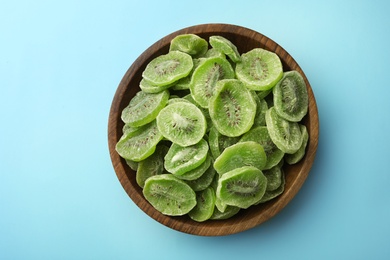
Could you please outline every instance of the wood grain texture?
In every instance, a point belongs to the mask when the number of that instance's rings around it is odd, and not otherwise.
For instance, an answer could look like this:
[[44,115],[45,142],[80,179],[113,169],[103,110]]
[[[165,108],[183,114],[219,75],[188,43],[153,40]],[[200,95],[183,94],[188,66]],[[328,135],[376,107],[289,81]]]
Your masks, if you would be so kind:
[[[164,225],[181,232],[202,236],[222,236],[241,232],[257,226],[273,217],[278,213],[292,200],[306,180],[315,158],[319,135],[319,121],[316,101],[310,84],[304,73],[292,56],[274,41],[259,33],[250,29],[234,25],[224,24],[203,24],[182,29],[166,36],[151,46],[136,59],[121,80],[113,99],[108,122],[108,144],[113,167],[122,186],[134,203],[149,216]],[[115,146],[122,134],[123,123],[120,118],[121,112],[127,105],[132,97],[140,90],[139,83],[142,77],[141,75],[147,64],[154,58],[168,52],[171,39],[180,34],[193,33],[207,40],[211,35],[220,35],[226,37],[236,45],[241,54],[257,47],[260,47],[276,53],[282,61],[284,71],[296,70],[302,74],[306,82],[309,98],[309,106],[308,113],[302,121],[307,127],[309,135],[309,142],[306,149],[305,157],[297,164],[291,166],[287,165],[284,168],[286,179],[285,191],[282,195],[268,202],[242,210],[233,218],[225,220],[206,221],[202,223],[195,222],[186,216],[178,217],[172,217],[163,215],[153,208],[143,197],[141,188],[136,184],[135,172],[131,170],[115,150]]]

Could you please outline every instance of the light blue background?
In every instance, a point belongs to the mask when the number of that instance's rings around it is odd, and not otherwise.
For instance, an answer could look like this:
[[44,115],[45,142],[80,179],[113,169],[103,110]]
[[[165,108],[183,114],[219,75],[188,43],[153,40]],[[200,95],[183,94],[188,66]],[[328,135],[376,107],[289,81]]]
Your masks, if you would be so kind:
[[[389,49],[390,5],[388,1],[209,1],[103,1],[28,1],[2,1],[0,8],[0,91],[0,259],[369,259],[390,259],[390,253],[390,178],[389,172],[390,122]],[[285,48],[303,68],[316,96],[320,120],[320,138],[316,160],[311,172],[300,192],[282,212],[261,226],[239,234],[223,237],[202,237],[185,234],[163,226],[146,215],[127,196],[114,173],[108,153],[107,124],[111,102],[120,80],[133,61],[147,48],[163,36],[187,26],[212,22],[237,24],[263,33]]]

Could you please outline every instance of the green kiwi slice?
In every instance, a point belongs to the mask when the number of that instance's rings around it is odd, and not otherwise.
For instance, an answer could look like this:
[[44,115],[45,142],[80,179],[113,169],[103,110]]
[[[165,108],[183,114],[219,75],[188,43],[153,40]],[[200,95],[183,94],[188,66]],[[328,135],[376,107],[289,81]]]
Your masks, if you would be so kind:
[[214,48],[212,48],[208,49],[208,50],[203,57],[205,58],[214,57],[220,57],[226,59],[226,55],[220,51]]
[[233,137],[242,135],[252,127],[256,113],[256,102],[250,92],[239,80],[233,79],[224,79],[217,82],[215,94],[211,98],[209,102],[209,111],[211,119],[218,131],[223,135]]
[[229,57],[232,61],[236,63],[241,61],[241,58],[236,46],[229,40],[222,36],[216,35],[212,36],[210,36],[209,40],[211,47],[223,53]]
[[191,71],[193,67],[193,61],[190,55],[180,51],[170,51],[169,53],[162,55],[155,58],[148,64],[142,74],[143,78],[152,84],[158,86],[163,86],[168,85],[177,81],[182,78],[186,77]]
[[267,158],[264,150],[262,145],[256,142],[250,141],[243,142],[239,142],[227,148],[215,159],[214,166],[215,169],[220,175],[230,171],[236,168],[239,168],[245,166],[253,166],[261,170],[263,169],[267,162]]
[[173,84],[175,85],[172,86],[172,90],[189,90],[190,88],[191,81],[192,77],[192,75],[194,71],[204,59],[205,58],[193,58],[193,67],[189,75],[183,78],[182,78]]
[[197,204],[195,192],[191,188],[190,186],[183,181],[178,179],[171,174],[159,174],[161,175],[150,176],[146,181],[143,189],[143,193],[147,201],[156,209],[160,212],[165,215],[174,216],[180,216],[186,214],[192,210]]
[[157,127],[156,120],[154,120],[147,124],[140,127],[134,132],[129,134],[123,138],[120,139],[116,145],[116,150],[121,157],[127,160],[138,162],[145,159],[154,153],[156,146],[163,138]]
[[269,169],[273,167],[279,163],[282,159],[284,157],[285,153],[278,148],[273,142],[269,134],[268,129],[266,126],[258,126],[253,128],[246,133],[241,137],[240,142],[251,141],[257,142],[257,143],[261,144],[264,149],[264,151],[266,155],[267,160],[266,164],[263,169],[264,170]]
[[222,202],[228,205],[235,206],[245,209],[253,205],[261,199],[264,194],[266,190],[267,183],[267,179],[262,172],[262,171],[255,167],[251,166],[243,166],[245,167],[237,168],[224,174],[219,178],[216,196],[220,198]]
[[299,162],[304,156],[309,137],[307,129],[305,125],[303,125],[299,124],[302,135],[302,139],[303,138],[301,147],[295,153],[291,154],[286,154],[284,159],[287,164],[295,164]]
[[202,164],[207,158],[209,148],[207,143],[203,138],[200,142],[194,145],[183,147],[177,144],[173,143],[169,149],[164,159],[164,166],[167,171],[176,175],[181,175],[191,170],[196,168]]
[[237,63],[236,70],[236,74],[237,78],[243,82],[247,88],[259,91],[263,91],[271,89],[281,79],[283,75],[283,69],[281,61],[279,57],[274,53],[261,48],[255,48],[241,55],[241,63]]
[[198,57],[202,56],[207,52],[208,48],[208,42],[204,39],[195,34],[182,34],[177,36],[176,36],[172,39],[170,43],[170,47],[169,51],[180,51],[188,54],[192,56],[193,57]]
[[207,126],[206,127],[206,132],[208,132],[209,131],[211,126],[212,126],[212,122],[210,116],[208,108],[204,108],[199,105],[193,98],[191,94],[190,94],[183,96],[183,99],[188,101],[192,103],[198,107],[201,111],[205,117]]
[[266,119],[267,128],[270,136],[275,145],[281,150],[286,153],[296,153],[301,146],[303,140],[300,128],[298,123],[289,121],[279,116],[276,111],[274,106],[267,110],[265,117]]
[[178,178],[183,180],[190,181],[195,180],[201,177],[210,167],[212,162],[211,157],[210,155],[207,155],[206,159],[202,164],[197,167],[182,174],[173,174]]
[[278,164],[270,169],[266,170],[263,170],[263,174],[266,176],[267,180],[267,184],[266,191],[271,191],[275,190],[280,187],[280,186],[282,183],[282,177],[283,173],[281,168]]
[[152,176],[156,175],[161,174],[164,172],[164,157],[166,154],[169,148],[167,146],[163,145],[157,145],[155,152],[152,155],[145,159],[139,162],[138,165],[136,175],[136,181],[138,185],[142,188],[143,188],[146,180],[147,179]]
[[192,75],[190,87],[191,94],[194,100],[202,107],[206,108],[208,107],[210,98],[213,96],[215,90],[215,86],[218,80],[225,79],[234,78],[235,74],[233,69],[230,64],[226,59],[219,57],[212,57],[203,60],[194,71]]
[[279,115],[287,120],[295,122],[301,121],[303,117],[307,114],[308,108],[308,95],[305,82],[303,78],[299,72],[295,71],[289,71],[285,72],[282,78],[276,85],[273,89],[273,94],[274,104],[276,111]]
[[266,191],[263,196],[255,205],[266,202],[277,197],[283,193],[285,188],[285,177],[282,167],[281,170],[281,183],[277,189],[271,190]]
[[212,126],[209,131],[208,137],[209,147],[212,155],[214,159],[218,157],[224,149],[236,143],[240,140],[240,137],[230,137],[222,135],[214,126]]
[[222,220],[230,218],[237,214],[240,210],[240,208],[235,206],[229,206],[229,204],[223,212],[219,210],[219,209],[215,207],[213,214],[210,218],[212,220]]
[[137,162],[130,160],[127,159],[125,160],[127,165],[134,171],[137,171],[139,162]]
[[169,92],[165,91],[155,94],[147,93],[143,91],[139,91],[131,100],[127,106],[123,110],[121,114],[121,118],[124,123],[130,126],[134,127],[138,127],[146,124],[152,121],[156,118],[160,111],[165,106],[168,101],[169,97]]
[[209,187],[201,191],[197,192],[196,193],[196,199],[197,203],[196,205],[188,214],[190,218],[198,222],[203,222],[209,219],[212,215],[214,211],[215,205],[215,199],[216,197],[214,189],[211,187]]
[[268,109],[268,105],[266,101],[264,99],[260,99],[260,97],[253,91],[251,91],[252,94],[257,105],[256,114],[254,120],[254,122],[253,127],[258,126],[264,126],[266,125],[265,118],[265,113]]
[[175,83],[172,83],[167,85],[161,86],[157,86],[152,84],[148,81],[144,79],[141,79],[139,86],[142,91],[146,93],[159,93],[175,85]]
[[270,93],[272,93],[272,88],[267,90],[261,91],[256,91],[257,96],[262,100],[269,96]]
[[200,191],[205,189],[210,186],[216,174],[216,172],[212,165],[212,163],[209,168],[198,178],[193,180],[186,181],[186,183],[190,185],[191,188],[195,191]]
[[139,128],[135,127],[134,127],[128,124],[125,124],[122,129],[123,135],[124,136],[125,136],[134,132]]
[[[215,204],[216,208],[214,209],[217,210],[222,213],[229,207],[227,204],[223,203],[219,197],[216,197]],[[215,174],[213,179],[210,185],[210,186],[214,188],[215,192],[216,191],[218,187],[218,183],[220,176],[219,174]],[[215,169],[214,170],[215,172]]]
[[199,108],[195,105],[189,102],[175,102],[168,105],[160,111],[156,119],[157,121],[157,125],[159,130],[165,138],[173,142],[182,146],[188,146],[193,145],[197,143],[204,137],[206,130],[207,125],[205,116]]

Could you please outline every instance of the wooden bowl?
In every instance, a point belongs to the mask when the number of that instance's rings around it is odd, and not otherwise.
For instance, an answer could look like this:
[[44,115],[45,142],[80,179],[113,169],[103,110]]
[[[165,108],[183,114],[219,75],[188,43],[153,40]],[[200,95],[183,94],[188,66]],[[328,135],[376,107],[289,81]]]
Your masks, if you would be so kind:
[[[319,133],[319,124],[318,113],[315,98],[309,82],[299,65],[285,50],[271,39],[253,30],[235,25],[223,24],[203,24],[182,29],[172,33],[159,40],[140,55],[130,67],[122,79],[115,94],[110,111],[108,125],[108,139],[110,155],[114,169],[119,180],[124,189],[137,206],[152,218],[164,225],[178,231],[201,236],[220,236],[232,234],[244,231],[259,225],[276,215],[290,202],[300,189],[307,177],[314,161],[317,148]],[[309,98],[309,106],[308,113],[301,122],[306,125],[309,135],[309,142],[306,149],[305,157],[297,164],[291,166],[286,165],[284,169],[286,178],[285,190],[283,194],[268,202],[242,210],[232,218],[225,220],[209,220],[201,223],[193,221],[187,216],[174,217],[163,215],[152,207],[144,197],[141,189],[136,182],[135,173],[117,153],[115,147],[122,134],[123,123],[120,118],[121,112],[128,104],[131,98],[140,90],[139,85],[142,73],[148,63],[154,58],[168,52],[171,39],[180,34],[193,33],[207,40],[211,35],[220,35],[226,37],[236,45],[240,53],[246,52],[256,47],[260,47],[276,53],[280,57],[285,71],[296,70],[302,74],[306,82]]]

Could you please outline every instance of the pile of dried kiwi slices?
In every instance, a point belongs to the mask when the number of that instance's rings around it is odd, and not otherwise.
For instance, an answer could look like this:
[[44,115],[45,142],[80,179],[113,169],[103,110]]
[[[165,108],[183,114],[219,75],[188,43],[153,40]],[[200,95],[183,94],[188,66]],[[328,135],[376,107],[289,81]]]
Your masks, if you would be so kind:
[[122,113],[121,118],[125,124],[123,128],[123,135],[116,145],[116,150],[136,173],[136,181],[142,189],[146,199],[152,206],[163,214],[173,216],[187,215],[194,220],[200,222],[212,219],[225,219],[233,216],[241,210],[271,200],[284,192],[285,178],[282,165],[298,163],[303,158],[309,137],[305,125],[300,123],[308,109],[308,96],[305,83],[301,75],[296,71],[283,72],[282,63],[276,54],[259,47],[241,54],[232,42],[221,36],[211,36],[208,41],[194,34],[184,34],[176,37],[171,42],[169,52],[154,59],[145,67],[140,84],[141,90],[134,96]]

